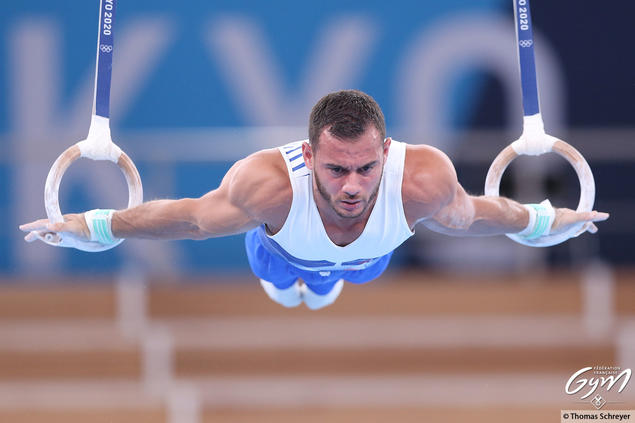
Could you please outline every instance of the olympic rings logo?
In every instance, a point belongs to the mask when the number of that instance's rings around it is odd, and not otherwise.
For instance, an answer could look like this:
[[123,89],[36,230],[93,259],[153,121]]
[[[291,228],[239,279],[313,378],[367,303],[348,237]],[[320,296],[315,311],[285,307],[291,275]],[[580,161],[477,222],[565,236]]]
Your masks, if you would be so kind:
[[520,46],[523,47],[530,47],[533,43],[533,41],[531,40],[520,40],[519,43]]
[[112,52],[113,46],[111,45],[107,45],[101,44],[99,48],[100,48],[101,51],[105,53],[109,53]]

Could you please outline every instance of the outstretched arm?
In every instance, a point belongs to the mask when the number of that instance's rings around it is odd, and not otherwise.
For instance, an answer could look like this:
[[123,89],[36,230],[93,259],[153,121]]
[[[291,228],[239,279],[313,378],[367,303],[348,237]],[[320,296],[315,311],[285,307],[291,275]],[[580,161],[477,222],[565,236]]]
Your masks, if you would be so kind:
[[156,200],[145,203],[137,207],[116,212],[112,219],[112,227],[113,235],[118,238],[177,239],[203,239],[241,233],[261,224],[236,197],[236,193],[241,189],[240,184],[246,175],[243,166],[249,166],[249,158],[237,162],[230,169],[224,177],[219,187],[198,198],[186,198],[174,200]]
[[[277,150],[264,150],[235,163],[224,177],[219,187],[198,198],[186,198],[175,200],[159,200],[147,202],[136,207],[115,212],[112,217],[112,233],[117,238],[176,239],[202,239],[230,235],[245,232],[263,223],[276,225],[277,220],[286,218],[285,207],[290,207],[291,198],[287,198],[289,191],[284,189],[289,185],[286,170],[280,171],[281,158]],[[63,223],[50,224],[46,218],[20,226],[20,229],[30,233],[24,238],[28,241],[33,241],[47,233],[65,233],[83,240],[90,239],[90,233],[83,214],[67,214]]]
[[[406,165],[410,161],[411,180],[418,181],[418,186],[408,189],[410,204],[404,200],[404,205],[409,204],[411,212],[416,216],[416,221],[421,222],[431,230],[453,236],[482,236],[521,232],[526,229],[529,223],[529,213],[525,206],[513,200],[502,197],[470,196],[458,182],[454,166],[447,156],[438,150],[428,147],[412,148],[411,158],[406,160]],[[593,222],[606,220],[610,215],[596,211],[579,213],[568,208],[556,208],[551,232],[560,232],[579,222],[587,222],[589,232],[598,231]],[[434,186],[431,195],[426,186]]]
[[529,219],[529,213],[522,205],[512,200],[501,197],[476,197],[468,195],[457,181],[455,191],[448,203],[442,207],[431,217],[422,221],[425,226],[434,231],[453,236],[476,236],[495,235],[520,232],[527,226]]

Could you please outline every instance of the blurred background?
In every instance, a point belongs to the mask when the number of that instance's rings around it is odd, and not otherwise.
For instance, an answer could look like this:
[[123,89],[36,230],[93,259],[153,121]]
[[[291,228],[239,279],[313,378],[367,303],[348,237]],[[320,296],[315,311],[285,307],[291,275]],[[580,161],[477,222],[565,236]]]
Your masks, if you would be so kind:
[[[504,237],[462,239],[433,234],[422,227],[396,253],[388,273],[368,286],[346,286],[338,302],[324,311],[286,310],[268,300],[249,271],[241,236],[203,241],[161,242],[130,240],[110,252],[95,254],[24,243],[18,224],[44,217],[43,185],[51,164],[63,150],[86,136],[91,116],[99,1],[36,1],[4,3],[0,23],[0,215],[7,224],[0,227],[0,422],[90,422],[333,421],[556,421],[561,409],[596,409],[585,399],[564,392],[567,379],[580,368],[599,365],[632,368],[635,364],[635,242],[633,173],[635,161],[635,82],[631,2],[534,2],[532,10],[542,111],[547,132],[572,144],[585,156],[595,174],[597,209],[612,213],[596,235],[586,234],[550,249],[527,248]],[[521,135],[522,115],[511,0],[425,2],[400,0],[389,2],[196,1],[141,0],[117,4],[110,121],[114,140],[137,163],[147,199],[197,197],[216,187],[233,162],[253,152],[307,137],[308,115],[313,104],[328,92],[352,87],[370,93],[384,109],[388,135],[405,142],[431,144],[445,151],[454,162],[461,182],[471,194],[482,194],[488,166],[501,149]],[[500,185],[503,194],[526,203],[551,199],[552,204],[576,208],[580,190],[574,170],[561,158],[547,156],[515,160]],[[66,172],[59,192],[62,212],[125,207],[128,192],[123,177],[113,164],[80,161]],[[630,385],[622,392],[598,390],[612,408],[634,408],[635,392]]]

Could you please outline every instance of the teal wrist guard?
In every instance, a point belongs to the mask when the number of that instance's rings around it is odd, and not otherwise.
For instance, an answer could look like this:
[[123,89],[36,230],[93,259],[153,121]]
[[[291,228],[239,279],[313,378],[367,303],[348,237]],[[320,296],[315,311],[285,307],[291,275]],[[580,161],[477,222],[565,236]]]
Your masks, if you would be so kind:
[[92,238],[89,240],[98,242],[104,245],[108,245],[116,243],[120,241],[120,239],[114,237],[111,227],[112,216],[116,210],[109,209],[105,210],[101,209],[96,209],[85,212],[84,217]]
[[550,234],[555,217],[555,210],[551,205],[550,200],[545,200],[539,204],[528,204],[522,205],[529,211],[529,222],[526,228],[517,234],[519,236],[529,240],[545,236]]

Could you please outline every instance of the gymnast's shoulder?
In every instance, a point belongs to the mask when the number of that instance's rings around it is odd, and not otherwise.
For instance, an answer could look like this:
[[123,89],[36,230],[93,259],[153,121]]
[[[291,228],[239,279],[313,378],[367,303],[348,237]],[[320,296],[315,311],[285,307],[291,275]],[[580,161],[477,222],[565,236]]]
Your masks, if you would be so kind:
[[248,211],[260,221],[267,222],[278,220],[284,220],[290,209],[293,197],[293,193],[285,162],[279,151],[275,148],[262,150],[252,154],[234,164],[226,176],[223,184],[227,183],[229,197],[233,203]]
[[402,185],[402,197],[407,219],[413,222],[432,215],[451,201],[456,191],[458,182],[455,168],[447,155],[437,148],[423,144],[418,145],[408,144],[406,148],[406,152]]

